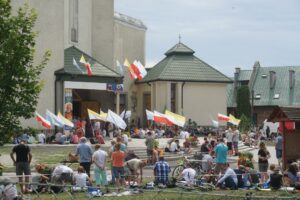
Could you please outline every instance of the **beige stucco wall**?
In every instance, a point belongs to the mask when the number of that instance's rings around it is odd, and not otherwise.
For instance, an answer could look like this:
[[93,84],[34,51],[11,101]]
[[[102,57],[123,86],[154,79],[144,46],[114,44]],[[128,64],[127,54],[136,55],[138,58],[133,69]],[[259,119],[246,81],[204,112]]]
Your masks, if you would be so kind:
[[64,21],[65,25],[64,34],[64,48],[67,48],[71,46],[75,46],[90,55],[92,55],[92,13],[91,11],[93,6],[92,1],[82,1],[78,0],[78,42],[72,42],[71,39],[71,21],[70,19],[71,15],[70,11],[72,4],[74,0],[64,0]]
[[143,122],[143,117],[145,112],[144,107],[144,94],[151,94],[151,86],[146,83],[142,84],[138,84],[137,87],[137,112],[136,114],[139,118],[140,116],[141,121],[141,125],[143,125],[142,120]]
[[185,83],[183,90],[183,112],[187,119],[191,118],[194,121],[199,125],[205,125],[212,126],[211,118],[216,120],[218,113],[226,114],[226,84],[222,83]]
[[[38,14],[38,18],[34,29],[39,32],[36,41],[36,45],[35,62],[36,64],[40,62],[44,53],[47,49],[51,49],[52,54],[47,66],[43,70],[40,77],[44,82],[44,86],[40,94],[40,98],[37,106],[37,110],[40,114],[44,115],[46,110],[54,111],[54,84],[55,80],[54,71],[58,69],[63,67],[64,51],[64,19],[64,1],[42,0],[44,1],[36,0],[27,0],[29,6],[35,8]],[[22,120],[23,127],[31,126],[42,127],[33,119],[29,120]],[[12,6],[15,10],[26,1],[14,0],[12,2]]]
[[155,89],[155,94],[153,94],[155,99],[154,105],[153,106],[153,110],[155,110],[159,112],[163,112],[166,109],[170,110],[170,83],[165,81],[159,81],[151,83]]
[[[212,124],[211,119],[216,119],[218,113],[222,113],[226,114],[226,83],[200,83],[186,82],[183,86],[183,110],[181,110],[181,102],[182,82],[173,82],[177,84],[176,91],[176,113],[184,115],[187,119],[191,118],[193,122],[194,121],[199,125],[211,126]],[[171,82],[163,81],[158,81],[156,82],[152,82],[150,87],[146,87],[143,85],[138,85],[139,91],[144,92],[144,91],[151,92],[151,98],[152,110],[156,110],[162,112],[166,109],[170,110],[171,86]],[[142,117],[143,112],[142,103],[141,101],[141,105],[138,109],[142,112],[137,113]],[[142,101],[142,94],[140,94],[139,100]]]
[[[55,96],[54,91],[55,77],[54,72],[59,69],[63,68],[64,64],[64,49],[73,45],[89,54],[105,65],[113,69],[115,68],[115,62],[117,59],[122,63],[126,57],[131,63],[135,59],[139,60],[145,65],[145,30],[123,22],[116,22],[114,16],[114,0],[98,0],[84,1],[78,0],[79,4],[78,21],[78,43],[71,42],[70,23],[70,4],[74,0],[28,0],[29,6],[35,8],[39,14],[35,29],[39,34],[36,41],[36,54],[35,59],[37,64],[41,60],[42,56],[46,49],[50,49],[52,53],[49,63],[42,72],[41,77],[45,84],[38,102],[37,111],[44,116],[46,109],[54,112]],[[138,92],[136,87],[125,68],[124,86],[125,85],[124,93],[127,93],[128,107],[130,110],[132,96],[137,96]],[[62,83],[58,82],[58,93],[57,102],[58,109],[61,109],[63,98]],[[31,126],[42,128],[34,119],[21,121],[24,127]],[[15,9],[24,3],[26,0],[12,0],[12,5]]]
[[[145,32],[146,30],[129,24],[125,22],[115,19],[114,22],[114,61],[113,66],[115,71],[119,72],[119,70],[116,66],[117,59],[122,65],[126,57],[131,64],[135,60],[139,60],[143,64],[145,64]],[[135,110],[137,112],[132,112],[132,119],[138,120],[137,119],[140,103],[140,91],[134,83],[134,80],[130,76],[127,68],[123,68],[124,74],[124,91],[127,95],[128,109],[134,111],[133,106],[134,99],[136,99],[137,104]]]
[[[92,35],[91,39],[92,43],[92,56],[105,65],[109,67],[114,66],[113,61],[114,53],[114,44],[113,46],[114,40],[114,17],[113,19],[114,13],[114,0],[92,0],[92,21],[91,23]],[[83,31],[85,30],[80,30]]]

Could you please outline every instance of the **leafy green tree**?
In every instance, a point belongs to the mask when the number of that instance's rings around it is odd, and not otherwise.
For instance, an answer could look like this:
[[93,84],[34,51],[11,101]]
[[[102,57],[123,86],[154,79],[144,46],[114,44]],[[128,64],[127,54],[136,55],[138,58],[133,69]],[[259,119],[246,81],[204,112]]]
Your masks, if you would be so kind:
[[36,65],[34,64],[35,40],[37,33],[33,31],[33,30],[37,17],[35,10],[29,8],[27,4],[26,4],[18,9],[15,15],[12,14],[11,0],[0,0],[0,136],[1,134],[0,141],[5,143],[17,129],[20,128],[20,118],[27,119],[33,117],[39,95],[43,84],[39,77],[42,71],[50,57],[50,51],[46,51],[40,63]]
[[251,123],[250,119],[243,114],[240,119],[241,120],[239,124],[239,129],[241,133],[245,134],[249,131],[251,127]]
[[240,117],[244,114],[246,117],[251,119],[251,111],[250,96],[249,87],[245,85],[244,85],[240,87],[237,92],[237,113],[238,117]]

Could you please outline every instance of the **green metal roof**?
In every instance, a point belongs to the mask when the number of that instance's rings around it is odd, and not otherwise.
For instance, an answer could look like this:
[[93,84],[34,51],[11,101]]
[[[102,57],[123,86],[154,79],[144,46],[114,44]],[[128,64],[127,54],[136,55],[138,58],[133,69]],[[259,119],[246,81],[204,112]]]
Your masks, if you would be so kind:
[[166,56],[174,54],[191,54],[195,53],[194,51],[182,43],[180,42],[174,46],[165,53]]
[[203,61],[193,55],[194,51],[182,43],[179,43],[166,52],[166,57],[153,67],[149,71],[147,75],[141,81],[137,81],[137,83],[140,83],[156,81],[177,81],[200,82],[217,82],[228,83],[233,81],[226,76]]
[[240,81],[249,81],[252,73],[252,70],[240,70],[239,76],[238,79]]
[[[64,50],[64,68],[60,69],[55,72],[55,74],[64,74],[75,75],[88,76],[87,71],[83,64],[79,62],[80,59],[82,55],[84,56],[85,60],[91,64],[92,76],[90,77],[104,77],[119,78],[123,77],[121,75],[103,64],[98,61],[84,52],[73,46]],[[80,68],[83,72],[81,72],[78,68],[73,65],[73,58],[75,59]]]
[[[300,66],[286,66],[282,67],[260,67],[253,87],[254,93],[254,97],[260,93],[260,98],[254,98],[254,106],[268,106],[272,105],[283,106],[300,106],[300,81],[299,77],[300,73]],[[290,90],[289,81],[289,70],[295,70],[295,82],[294,87]],[[276,74],[276,79],[275,86],[272,90],[270,87],[270,71],[274,71]],[[274,98],[275,95],[278,95],[278,98]]]

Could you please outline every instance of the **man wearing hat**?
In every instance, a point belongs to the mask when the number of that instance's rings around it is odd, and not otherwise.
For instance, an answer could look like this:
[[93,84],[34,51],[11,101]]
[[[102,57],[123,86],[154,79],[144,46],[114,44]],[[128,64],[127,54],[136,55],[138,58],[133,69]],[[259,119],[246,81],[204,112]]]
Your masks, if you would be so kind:
[[[26,139],[22,138],[20,144],[14,146],[10,154],[12,160],[14,164],[15,167],[16,165],[16,175],[19,176],[19,180],[21,191],[22,193],[28,191],[28,189],[27,187],[24,191],[23,184],[23,173],[25,176],[25,180],[26,186],[28,182],[29,184],[29,177],[31,174],[30,168],[30,164],[32,159],[32,154],[31,154],[29,146],[25,143],[27,143]],[[16,158],[15,160],[14,154],[16,154]]]

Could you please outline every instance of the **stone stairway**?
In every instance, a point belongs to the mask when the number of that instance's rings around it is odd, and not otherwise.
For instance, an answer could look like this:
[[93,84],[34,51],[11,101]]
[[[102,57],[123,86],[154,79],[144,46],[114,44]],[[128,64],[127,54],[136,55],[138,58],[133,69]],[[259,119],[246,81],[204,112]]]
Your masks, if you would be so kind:
[[[166,161],[168,161],[171,166],[175,166],[178,160],[187,154],[180,153],[176,153],[164,152],[164,157]],[[146,147],[128,147],[128,150],[133,150],[137,156],[139,156],[140,159],[147,159]],[[248,146],[246,146],[241,142],[239,142],[238,149],[239,147],[239,152],[246,152],[254,150],[254,149]],[[196,147],[193,147],[192,150],[193,153],[186,156],[190,156],[192,155],[200,150],[200,146]],[[238,157],[229,157],[228,160],[230,162],[236,162],[237,158]]]

